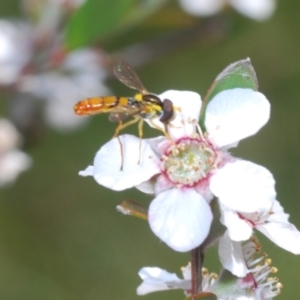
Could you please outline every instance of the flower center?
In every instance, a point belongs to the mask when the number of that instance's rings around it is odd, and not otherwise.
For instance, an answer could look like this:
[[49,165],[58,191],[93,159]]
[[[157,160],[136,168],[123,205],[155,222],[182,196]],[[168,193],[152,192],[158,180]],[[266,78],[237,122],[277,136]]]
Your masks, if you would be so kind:
[[175,144],[172,144],[168,149],[165,156],[162,157],[163,163],[162,170],[168,175],[170,180],[175,183],[191,186],[203,179],[206,178],[211,170],[217,167],[217,152],[213,149],[212,145],[205,140],[191,139],[182,139]]

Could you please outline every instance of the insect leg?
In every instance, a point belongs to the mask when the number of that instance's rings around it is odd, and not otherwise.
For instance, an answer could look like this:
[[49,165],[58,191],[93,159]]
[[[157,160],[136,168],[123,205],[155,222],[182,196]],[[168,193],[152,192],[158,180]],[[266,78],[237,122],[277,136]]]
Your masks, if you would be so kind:
[[114,137],[117,137],[118,140],[120,145],[121,159],[121,164],[120,171],[124,170],[123,169],[124,161],[124,157],[123,146],[121,141],[118,135],[121,130],[141,120],[144,121],[139,116],[135,116],[134,119],[123,124],[122,121],[119,121],[119,123],[115,131]]
[[123,145],[121,141],[119,136],[117,136],[118,141],[120,146],[121,160],[121,164],[120,171],[123,171],[124,160],[123,149]]
[[167,128],[168,124],[167,123],[163,123],[164,125],[164,129],[163,129],[159,127],[154,123],[153,122],[151,117],[149,120],[149,121],[152,127],[158,130],[163,132],[166,137],[170,140],[172,140],[168,132],[168,126]]
[[139,121],[141,117],[140,116],[136,116],[132,119],[134,120],[131,120],[123,124],[120,120],[118,127],[117,125],[117,127],[115,131],[114,137],[116,137],[119,133],[120,131],[129,126]]
[[140,141],[139,144],[139,155],[138,164],[140,164],[141,156],[141,150],[142,142],[143,130],[142,126],[143,128],[143,121],[145,121],[141,118],[138,124],[138,129]]
[[119,121],[118,125],[115,131],[114,137],[112,138],[117,137],[120,147],[121,160],[121,164],[120,171],[124,170],[123,169],[124,161],[123,149],[123,145],[119,136],[118,135],[119,131],[122,129],[119,129],[123,126],[122,121]]

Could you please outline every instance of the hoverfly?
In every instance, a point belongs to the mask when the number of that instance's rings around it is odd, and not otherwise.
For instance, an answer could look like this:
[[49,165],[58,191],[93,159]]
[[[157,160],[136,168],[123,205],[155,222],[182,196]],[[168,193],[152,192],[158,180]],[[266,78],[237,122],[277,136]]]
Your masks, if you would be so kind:
[[[77,115],[91,115],[101,113],[109,113],[109,120],[112,122],[119,122],[119,124],[114,135],[117,136],[119,131],[134,123],[139,122],[139,134],[142,138],[142,125],[144,119],[150,119],[150,123],[153,118],[159,117],[161,122],[166,125],[172,120],[174,112],[173,109],[173,105],[171,101],[167,99],[162,100],[155,95],[148,92],[145,88],[139,77],[130,65],[120,60],[114,67],[113,71],[118,80],[127,86],[140,92],[132,97],[126,97],[108,96],[88,98],[78,102],[74,107],[74,110]],[[133,117],[133,120],[123,123],[122,121],[129,117]],[[154,127],[157,127],[153,124]]]
[[[123,129],[137,122],[138,124],[139,137],[142,138],[143,134],[142,127],[144,119],[148,119],[151,124],[154,128],[161,129],[152,122],[153,119],[158,117],[160,121],[164,124],[164,132],[167,137],[169,137],[167,127],[168,123],[173,119],[174,111],[172,102],[168,99],[162,100],[157,96],[148,92],[141,81],[138,75],[130,65],[122,61],[118,61],[113,70],[114,74],[118,80],[128,87],[139,91],[139,93],[132,97],[126,97],[108,96],[87,98],[79,102],[74,106],[74,110],[77,115],[92,115],[100,113],[109,113],[109,120],[112,122],[117,122],[119,123],[115,131],[114,136],[118,136],[119,132]],[[122,122],[129,117],[134,118],[124,123]],[[122,146],[120,142],[121,150],[122,154]]]

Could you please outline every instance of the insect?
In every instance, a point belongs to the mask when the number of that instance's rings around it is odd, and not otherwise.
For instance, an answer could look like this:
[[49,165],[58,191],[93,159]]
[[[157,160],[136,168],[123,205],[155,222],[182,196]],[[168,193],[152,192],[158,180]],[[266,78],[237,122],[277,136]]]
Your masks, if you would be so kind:
[[[119,124],[114,135],[117,136],[119,131],[138,121],[139,134],[142,138],[142,125],[144,119],[149,119],[151,123],[151,120],[157,117],[165,126],[165,130],[167,133],[167,125],[172,119],[174,114],[172,101],[166,99],[162,100],[155,95],[148,92],[145,88],[139,77],[131,66],[123,61],[119,61],[114,67],[113,71],[118,80],[127,86],[140,92],[132,97],[126,97],[108,96],[88,98],[78,102],[74,107],[74,110],[77,115],[92,115],[102,113],[109,113],[109,120],[113,122],[118,122]],[[129,117],[133,117],[133,119],[125,123],[122,122]],[[156,128],[154,124],[151,125]]]
[[[143,134],[142,126],[143,126],[144,119],[148,119],[151,125],[156,129],[163,130],[153,123],[153,118],[158,118],[164,125],[164,133],[169,138],[167,125],[174,118],[174,110],[172,102],[168,99],[162,100],[157,96],[148,92],[137,74],[131,66],[123,61],[118,61],[113,70],[114,74],[118,80],[128,87],[136,90],[140,93],[138,93],[132,97],[126,97],[108,96],[88,98],[78,102],[74,107],[74,110],[77,115],[92,115],[100,113],[109,113],[109,119],[110,121],[119,123],[115,131],[114,136],[118,136],[119,132],[123,129],[137,122],[138,124],[139,137],[142,138]],[[128,117],[132,117],[133,119],[123,123]],[[120,142],[121,148],[122,153],[122,146]]]

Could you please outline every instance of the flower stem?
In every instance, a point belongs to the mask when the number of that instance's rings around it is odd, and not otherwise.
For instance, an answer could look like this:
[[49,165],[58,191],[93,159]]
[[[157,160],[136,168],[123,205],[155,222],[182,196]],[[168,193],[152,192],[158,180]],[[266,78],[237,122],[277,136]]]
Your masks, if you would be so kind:
[[[192,250],[191,251],[191,263],[192,283],[192,295],[197,294],[199,294],[202,290],[202,268],[204,257],[204,253],[202,249],[201,244],[200,246]],[[193,299],[193,297],[190,298]]]

